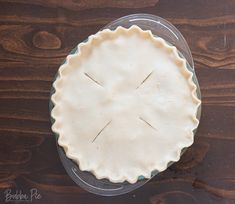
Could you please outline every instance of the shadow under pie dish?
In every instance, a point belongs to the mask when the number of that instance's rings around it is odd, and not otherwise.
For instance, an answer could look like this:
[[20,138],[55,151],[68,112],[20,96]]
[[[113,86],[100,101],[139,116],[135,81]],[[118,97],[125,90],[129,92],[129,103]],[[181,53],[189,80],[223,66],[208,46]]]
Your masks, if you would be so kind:
[[66,61],[59,69],[57,78],[53,84],[54,92],[51,98],[53,105],[51,115],[54,120],[52,130],[59,135],[58,144],[62,146],[68,158],[76,162],[82,171],[89,171],[99,179],[105,178],[114,183],[121,183],[126,181],[130,183],[136,183],[140,177],[150,178],[153,171],[165,171],[169,162],[179,160],[182,149],[189,146],[193,143],[193,131],[198,125],[197,112],[200,102],[196,93],[196,85],[192,79],[193,75],[187,68],[186,60],[179,56],[176,48],[168,44],[164,39],[154,36],[150,30],[143,30],[135,25],[128,28],[118,27],[114,30],[105,29],[89,37],[87,42],[78,44],[78,52],[68,56]]

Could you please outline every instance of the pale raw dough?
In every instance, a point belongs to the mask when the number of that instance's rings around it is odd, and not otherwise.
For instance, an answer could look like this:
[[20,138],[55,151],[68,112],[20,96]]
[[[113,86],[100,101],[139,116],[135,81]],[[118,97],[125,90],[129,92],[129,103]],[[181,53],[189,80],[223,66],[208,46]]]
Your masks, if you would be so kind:
[[77,162],[81,170],[91,171],[98,179],[106,178],[113,182],[126,182],[135,183],[140,175],[149,179],[153,170],[164,171],[169,161],[179,161],[181,149],[190,146],[193,142],[193,130],[199,125],[196,115],[200,102],[196,95],[196,86],[192,80],[192,74],[186,67],[186,61],[179,56],[175,47],[168,45],[162,38],[154,37],[150,31],[144,31],[135,25],[128,29],[119,26],[114,32],[107,29],[89,37],[87,42],[78,44],[78,53],[68,56],[65,64],[60,67],[59,76],[53,85],[55,89],[52,99],[54,106],[51,114],[55,121],[52,127],[53,131],[59,134],[58,142],[64,149],[67,156]]

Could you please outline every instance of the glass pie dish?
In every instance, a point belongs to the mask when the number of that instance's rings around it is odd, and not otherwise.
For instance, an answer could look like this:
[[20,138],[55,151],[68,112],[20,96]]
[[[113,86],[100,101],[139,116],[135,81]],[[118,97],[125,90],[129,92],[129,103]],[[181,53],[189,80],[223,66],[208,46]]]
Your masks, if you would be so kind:
[[[201,100],[200,90],[194,69],[193,59],[189,48],[185,40],[180,32],[171,24],[167,21],[159,17],[147,14],[135,14],[133,15],[126,16],[112,22],[100,30],[107,29],[113,30],[120,26],[127,28],[133,25],[137,25],[144,30],[151,30],[154,35],[162,38],[166,40],[170,45],[174,45],[177,49],[181,57],[186,59],[187,63],[187,67],[193,74],[193,80],[197,87],[197,97]],[[74,182],[80,186],[84,189],[95,194],[107,196],[111,196],[124,194],[136,189],[143,185],[160,172],[156,171],[153,171],[150,179],[146,179],[140,175],[137,182],[133,184],[127,182],[119,183],[113,183],[106,179],[97,179],[92,173],[85,171],[81,171],[76,163],[72,160],[67,157],[64,151],[63,147],[59,146],[57,141],[57,147],[60,158],[67,172]],[[201,108],[199,106],[197,113],[197,119],[200,120]],[[49,105],[50,111],[53,109],[53,104],[51,100]],[[70,54],[76,53],[79,51],[75,47]],[[51,97],[55,91],[52,86],[51,93]],[[181,151],[181,155],[185,152],[186,148]],[[59,135],[55,133],[58,142]],[[58,74],[55,77],[55,81],[59,77]],[[54,123],[54,119],[51,117],[52,124]],[[174,162],[169,162],[168,166],[172,164]],[[195,135],[196,130],[195,128],[194,133]]]

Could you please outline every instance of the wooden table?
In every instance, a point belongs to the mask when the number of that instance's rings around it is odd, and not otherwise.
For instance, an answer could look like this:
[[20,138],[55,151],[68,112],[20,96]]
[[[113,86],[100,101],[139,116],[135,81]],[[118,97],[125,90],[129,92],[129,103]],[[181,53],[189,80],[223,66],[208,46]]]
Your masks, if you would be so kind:
[[[206,204],[230,204],[235,203],[235,0],[179,0],[139,0],[133,1],[85,0],[81,1],[75,0],[60,1],[52,0],[43,1],[39,0],[0,0],[0,146],[0,203],[4,203],[8,192],[29,195],[30,189],[36,189],[40,195],[39,199],[34,198],[33,203],[53,204],[72,203],[84,203],[88,204],[101,203],[114,203],[191,204],[195,203]],[[133,13],[148,13],[158,15],[172,22],[182,33],[188,42],[194,58],[196,71],[202,91],[202,116],[200,126],[195,138],[195,142],[178,163],[175,164],[166,171],[141,188],[129,194],[110,198],[93,195],[83,190],[75,184],[66,173],[58,157],[55,140],[50,128],[50,119],[48,107],[49,94],[53,78],[60,64],[72,48],[91,34],[95,33],[106,24],[115,19]]]

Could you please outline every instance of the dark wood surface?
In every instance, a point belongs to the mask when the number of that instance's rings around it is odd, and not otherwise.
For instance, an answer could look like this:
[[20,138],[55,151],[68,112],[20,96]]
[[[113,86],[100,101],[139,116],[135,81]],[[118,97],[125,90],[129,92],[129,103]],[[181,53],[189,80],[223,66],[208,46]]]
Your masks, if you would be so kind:
[[[114,203],[189,204],[197,203],[204,204],[235,204],[235,0],[139,0],[134,1],[124,0],[115,1],[103,0],[71,0],[63,1],[49,0],[45,1],[41,0],[0,0],[0,190],[0,203],[4,203],[6,189],[19,190],[27,192],[32,188],[37,188],[42,197],[38,200],[33,200],[33,203],[86,203],[90,204],[101,203]],[[50,87],[54,76],[59,66],[69,51],[88,36],[96,32],[107,23],[121,16],[140,12],[158,15],[172,22],[183,34],[188,42],[194,58],[196,71],[202,91],[202,116],[200,126],[195,138],[195,142],[178,163],[175,164],[166,171],[141,188],[126,195],[109,198],[93,195],[76,186],[66,173],[59,159],[54,138],[50,128],[50,120],[48,107]]]

